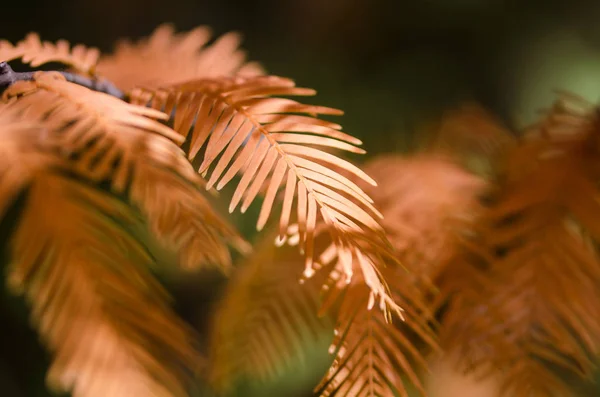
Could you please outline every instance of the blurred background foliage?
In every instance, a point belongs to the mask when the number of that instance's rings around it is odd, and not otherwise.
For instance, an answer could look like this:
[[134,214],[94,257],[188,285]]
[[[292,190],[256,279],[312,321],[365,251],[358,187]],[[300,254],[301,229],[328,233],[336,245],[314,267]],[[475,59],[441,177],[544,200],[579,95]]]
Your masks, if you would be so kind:
[[[288,0],[102,0],[30,0],[4,2],[0,36],[15,43],[30,31],[37,31],[46,40],[64,39],[96,46],[107,52],[120,37],[136,38],[147,35],[160,23],[173,22],[178,30],[188,30],[198,25],[210,25],[217,35],[233,30],[241,32],[251,59],[260,61],[270,73],[294,78],[299,85],[315,88],[319,93],[313,102],[342,109],[347,113],[340,121],[347,132],[362,139],[370,157],[387,152],[405,152],[419,144],[419,132],[424,125],[439,118],[445,111],[465,101],[480,103],[499,117],[511,128],[519,128],[534,120],[536,111],[551,104],[553,88],[567,89],[596,102],[600,92],[600,2],[593,0]],[[3,292],[0,301],[0,395],[8,397],[36,397],[49,396],[43,385],[48,358],[29,326],[25,304]],[[220,274],[206,271],[192,276],[169,275],[163,279],[174,296],[177,311],[196,328],[205,341],[211,312],[228,281]],[[311,365],[293,370],[279,382],[262,389],[251,385],[239,385],[236,396],[307,396],[329,364],[326,341],[309,353]],[[248,239],[256,241],[254,226],[258,206],[254,205],[246,216],[234,215],[233,220]],[[226,200],[219,204],[225,210]]]

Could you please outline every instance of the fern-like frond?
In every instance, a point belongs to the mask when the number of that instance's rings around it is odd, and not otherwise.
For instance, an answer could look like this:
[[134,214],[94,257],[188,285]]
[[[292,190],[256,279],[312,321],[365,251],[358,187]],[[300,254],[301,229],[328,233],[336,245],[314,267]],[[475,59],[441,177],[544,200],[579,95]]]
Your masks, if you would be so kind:
[[372,204],[372,200],[354,183],[339,172],[346,172],[367,183],[376,184],[371,178],[356,166],[319,148],[333,148],[355,153],[365,152],[356,146],[360,141],[340,131],[338,125],[306,115],[341,114],[339,110],[313,105],[306,105],[291,99],[278,98],[273,96],[294,96],[315,94],[313,90],[296,87],[293,81],[284,78],[259,76],[250,78],[239,77],[198,80],[157,90],[137,89],[131,95],[133,103],[150,106],[170,114],[174,111],[174,129],[189,140],[189,158],[193,159],[204,149],[199,171],[208,176],[208,188],[216,186],[219,190],[240,172],[242,176],[229,206],[232,212],[240,203],[242,212],[246,211],[262,189],[266,192],[257,224],[259,231],[267,223],[279,190],[284,186],[283,210],[280,219],[280,237],[286,236],[290,226],[297,227],[300,246],[306,254],[305,275],[309,278],[314,272],[314,237],[321,231],[329,231],[342,268],[345,282],[349,283],[355,271],[361,272],[374,295],[382,300],[382,309],[397,308],[387,293],[384,281],[377,269],[385,264],[385,258],[394,258],[378,218],[382,217]]
[[432,283],[452,253],[458,228],[464,228],[463,222],[468,224],[476,219],[476,214],[481,210],[479,200],[488,187],[486,180],[465,170],[452,159],[438,154],[420,154],[404,157],[394,155],[380,156],[363,167],[378,183],[378,188],[363,187],[384,215],[382,224],[389,239],[396,251],[402,265],[408,269],[412,278],[426,277]]
[[268,236],[255,250],[254,254],[228,285],[225,295],[215,313],[211,334],[211,377],[213,385],[219,390],[225,390],[244,380],[263,382],[273,381],[287,371],[313,367],[307,357],[311,349],[323,343],[323,338],[329,336],[333,328],[330,317],[317,317],[319,305],[318,285],[312,279],[307,283],[299,284],[303,261],[295,249],[289,247],[278,249],[273,245],[273,236]]
[[593,105],[588,101],[581,97],[573,93],[562,91],[557,91],[558,98],[553,104],[551,108],[542,110],[539,121],[525,129],[521,137],[523,141],[528,142],[536,141],[570,139],[588,133],[587,125],[589,125],[589,114]]
[[51,62],[56,62],[64,64],[85,75],[93,75],[97,63],[100,56],[100,51],[96,48],[89,48],[79,44],[76,45],[71,48],[68,42],[64,40],[60,40],[55,43],[44,41],[42,42],[36,33],[30,33],[25,38],[14,45],[6,41],[0,41],[0,62],[7,62],[16,59],[20,59],[25,63],[29,64],[33,67],[37,67],[43,64]]
[[[131,234],[130,228],[140,221],[124,203],[92,186],[69,177],[69,164],[47,145],[47,130],[41,124],[19,119],[19,107],[3,105],[0,109],[0,199],[3,219],[17,215],[15,230],[7,242],[10,262],[6,269],[9,284],[13,291],[25,294],[32,307],[32,318],[44,341],[55,355],[48,377],[49,384],[59,391],[71,391],[74,397],[112,397],[140,395],[162,397],[185,396],[191,374],[184,369],[197,370],[200,363],[188,328],[181,323],[165,303],[165,292],[153,279],[146,268],[152,261],[145,250]],[[17,198],[25,198],[19,206],[11,206]]]
[[43,123],[49,131],[47,139],[64,155],[71,159],[74,171],[89,180],[99,183],[109,183],[115,193],[125,195],[140,208],[156,236],[170,248],[177,249],[185,266],[192,267],[208,262],[227,267],[230,263],[229,253],[225,243],[229,242],[242,251],[248,247],[227,224],[214,213],[200,189],[201,182],[181,150],[174,142],[181,142],[181,136],[157,120],[163,119],[167,116],[155,110],[128,104],[118,99],[68,82],[58,73],[37,73],[32,81],[16,83],[5,92],[5,100],[13,101],[22,114],[22,118]]
[[0,164],[0,216],[4,217],[12,204],[29,184],[34,175],[44,169],[57,166],[59,162],[53,154],[47,151],[39,150],[45,145],[43,133],[39,125],[32,121],[19,119],[17,109],[3,104],[0,107],[0,155],[1,159]]
[[24,291],[32,307],[32,317],[43,338],[55,356],[48,375],[49,386],[61,392],[71,391],[74,397],[186,396],[189,378],[179,371],[184,368],[199,369],[192,335],[163,302],[165,293],[147,271],[153,261],[126,228],[135,221],[124,204],[94,189],[59,176],[40,173],[31,183],[19,227],[12,240],[12,264],[9,268],[9,281],[16,289]]
[[596,246],[600,236],[600,224],[598,148],[600,125],[596,110],[556,105],[546,120],[538,125],[539,131],[529,137],[507,160],[508,167],[494,200],[474,230],[474,238],[464,254],[455,259],[458,264],[447,269],[455,274],[460,267],[476,275],[462,280],[448,276],[454,297],[445,320],[443,339],[446,346],[461,353],[463,366],[500,368],[506,377],[504,391],[511,396],[528,396],[533,392],[548,396],[569,395],[572,384],[567,385],[555,371],[559,370],[586,378],[592,376],[600,349],[600,262]]
[[202,26],[185,33],[175,33],[172,24],[163,24],[156,29],[151,36],[136,43],[125,41],[119,43],[113,55],[106,56],[101,58],[97,69],[99,74],[108,79],[126,92],[137,86],[156,87],[197,79],[223,76],[242,75],[248,76],[263,74],[262,68],[257,63],[245,63],[246,54],[239,49],[240,37],[238,33],[229,33],[222,36],[213,43],[207,46],[211,38],[210,28]]
[[481,179],[465,171],[448,159],[430,155],[420,155],[409,158],[391,155],[379,157],[363,167],[378,183],[378,189],[359,182],[385,216],[382,224],[403,268],[391,266],[383,270],[383,275],[390,286],[392,297],[404,310],[405,321],[396,325],[386,324],[381,312],[369,310],[375,303],[364,286],[358,285],[350,286],[339,309],[338,335],[332,346],[336,355],[334,364],[317,390],[322,396],[408,396],[408,390],[413,387],[424,396],[425,392],[422,376],[427,366],[425,357],[437,347],[433,316],[434,280],[445,265],[449,254],[453,251],[454,237],[478,210],[477,197],[487,185]]
[[315,390],[318,395],[326,397],[336,396],[376,397],[399,396],[407,397],[409,389],[414,386],[421,394],[425,395],[421,372],[426,368],[426,355],[437,346],[435,334],[427,320],[431,316],[420,306],[423,299],[418,290],[409,286],[402,281],[407,275],[402,272],[386,271],[382,272],[390,284],[392,298],[404,309],[402,324],[391,324],[382,311],[372,310],[374,301],[367,286],[356,284],[351,286],[345,293],[337,320],[336,336],[330,350],[335,356],[334,362],[327,374]]

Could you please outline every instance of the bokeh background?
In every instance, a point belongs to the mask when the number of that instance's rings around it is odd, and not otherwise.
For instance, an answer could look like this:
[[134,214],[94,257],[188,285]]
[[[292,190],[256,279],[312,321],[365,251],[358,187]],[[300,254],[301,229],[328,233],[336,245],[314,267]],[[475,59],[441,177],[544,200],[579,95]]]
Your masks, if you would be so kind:
[[[533,121],[537,111],[553,102],[553,89],[567,89],[596,102],[600,95],[600,2],[596,0],[261,0],[53,0],[4,1],[2,5],[0,37],[15,42],[31,31],[37,31],[45,40],[65,39],[99,47],[102,51],[110,51],[115,41],[122,37],[138,38],[149,34],[160,23],[173,22],[178,30],[188,30],[198,25],[210,25],[217,35],[234,30],[243,33],[250,59],[260,61],[270,73],[294,78],[299,85],[315,88],[319,93],[314,102],[343,109],[346,113],[340,121],[347,132],[362,139],[370,156],[388,152],[403,152],[416,147],[420,126],[439,117],[444,111],[465,101],[478,102],[499,116],[507,126],[517,129]],[[43,384],[48,358],[29,325],[23,302],[2,293],[0,300],[0,397],[50,397]],[[211,311],[228,281],[218,274],[204,272],[190,277],[163,280],[175,297],[177,311],[198,329],[201,337],[205,337]],[[254,240],[255,213],[233,218],[247,238]],[[310,396],[311,375],[282,394],[288,396]],[[314,361],[323,368],[319,355]]]

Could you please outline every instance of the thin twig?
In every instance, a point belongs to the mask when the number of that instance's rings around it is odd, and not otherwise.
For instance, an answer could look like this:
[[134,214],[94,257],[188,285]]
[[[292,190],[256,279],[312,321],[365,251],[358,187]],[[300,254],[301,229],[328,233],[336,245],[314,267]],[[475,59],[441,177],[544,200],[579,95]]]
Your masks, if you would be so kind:
[[[80,85],[95,91],[105,93],[120,99],[125,99],[125,94],[113,84],[109,81],[104,79],[100,80],[86,77],[72,73],[61,71],[56,71],[65,77],[67,81]],[[0,62],[0,92],[2,92],[13,84],[18,81],[32,81],[35,72],[15,72],[7,62]]]

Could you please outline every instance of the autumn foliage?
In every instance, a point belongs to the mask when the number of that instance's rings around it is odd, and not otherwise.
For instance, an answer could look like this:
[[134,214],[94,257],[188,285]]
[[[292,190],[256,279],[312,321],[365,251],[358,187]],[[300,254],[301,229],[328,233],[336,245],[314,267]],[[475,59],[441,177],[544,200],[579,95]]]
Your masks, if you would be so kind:
[[[500,378],[501,391],[510,396],[570,395],[573,376],[582,382],[592,376],[600,349],[600,264],[597,250],[600,228],[598,196],[600,119],[592,106],[563,95],[538,125],[520,134],[509,131],[484,110],[472,104],[450,113],[430,130],[431,138],[420,154],[380,157],[360,168],[344,158],[344,153],[364,154],[360,140],[348,135],[329,117],[343,114],[340,110],[302,103],[298,98],[314,95],[316,91],[296,86],[292,79],[268,75],[259,64],[247,61],[234,32],[214,40],[205,26],[182,34],[165,24],[140,42],[121,41],[108,56],[82,45],[43,42],[33,33],[17,44],[0,41],[0,62],[18,60],[33,67],[61,65],[51,71],[16,72],[3,62],[0,114],[0,207],[9,255],[5,278],[12,291],[27,298],[34,325],[53,357],[47,383],[50,388],[79,397],[187,397],[200,376],[209,381],[217,392],[226,392],[239,377],[267,380],[307,350],[321,332],[332,333],[332,366],[314,390],[319,396],[408,396],[409,386],[426,396],[429,357],[445,354],[462,371]],[[234,276],[214,317],[209,358],[201,357],[194,331],[171,311],[170,298],[153,273],[163,265],[149,250],[148,234],[176,256],[180,272],[214,266]],[[260,201],[257,229],[267,228],[268,242],[255,251],[211,205],[206,194],[235,184],[228,211],[243,211]],[[245,266],[232,270],[232,250],[248,256]],[[285,245],[286,261],[271,247]]]

